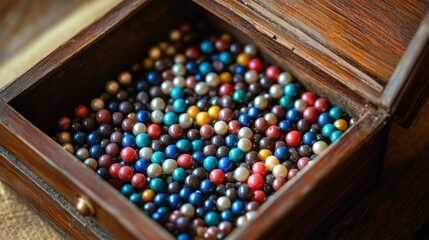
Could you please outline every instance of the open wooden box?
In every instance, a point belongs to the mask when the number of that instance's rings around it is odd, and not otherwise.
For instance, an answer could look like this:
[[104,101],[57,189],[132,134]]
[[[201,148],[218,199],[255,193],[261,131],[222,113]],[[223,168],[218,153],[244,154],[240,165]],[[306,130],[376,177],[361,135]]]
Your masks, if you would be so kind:
[[[261,46],[267,57],[293,73],[306,88],[325,98],[358,119],[357,123],[298,177],[292,180],[258,210],[258,219],[234,231],[228,238],[235,239],[251,239],[269,237],[305,238],[316,234],[337,215],[344,211],[356,198],[376,183],[383,159],[391,117],[406,126],[410,124],[427,94],[429,69],[426,64],[429,60],[429,27],[428,2],[403,1],[332,3],[325,1],[305,3],[289,1],[233,1],[224,0],[166,1],[129,0],[121,3],[106,15],[63,45],[0,92],[0,178],[26,197],[37,208],[70,236],[76,238],[103,238],[112,237],[118,239],[148,238],[157,239],[173,237],[164,228],[147,217],[112,187],[70,154],[65,151],[45,133],[52,133],[58,118],[69,113],[75,105],[88,103],[90,99],[100,93],[106,80],[114,78],[118,73],[141,59],[147,48],[167,34],[170,29],[187,19],[206,18],[247,42],[251,39]],[[81,214],[92,215],[84,218]]]

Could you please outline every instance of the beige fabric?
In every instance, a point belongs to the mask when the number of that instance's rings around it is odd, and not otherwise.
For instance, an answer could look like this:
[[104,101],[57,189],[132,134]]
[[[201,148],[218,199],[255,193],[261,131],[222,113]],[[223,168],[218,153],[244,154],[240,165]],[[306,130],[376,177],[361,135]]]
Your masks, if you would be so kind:
[[[97,19],[119,2],[119,0],[101,0],[97,1],[88,1],[78,8],[70,15],[50,28],[29,45],[22,49],[0,67],[0,90],[10,82],[46,56],[64,42],[69,39],[90,23]],[[62,239],[62,236],[57,233],[48,223],[41,219],[33,209],[15,192],[6,185],[0,182],[0,240],[19,239],[29,239],[33,240],[42,239]]]

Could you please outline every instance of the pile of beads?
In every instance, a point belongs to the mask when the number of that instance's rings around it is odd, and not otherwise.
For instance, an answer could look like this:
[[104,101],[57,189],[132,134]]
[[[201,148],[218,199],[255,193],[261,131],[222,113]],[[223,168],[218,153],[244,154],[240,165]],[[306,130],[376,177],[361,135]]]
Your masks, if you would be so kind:
[[303,89],[298,83],[294,82],[291,74],[274,65],[268,65],[259,57],[257,48],[251,44],[243,45],[237,42],[229,35],[197,35],[190,24],[182,24],[179,29],[171,30],[168,41],[163,41],[149,49],[148,55],[141,63],[133,65],[130,71],[121,72],[116,80],[107,81],[104,93],[90,102],[89,107],[79,104],[74,110],[74,118],[62,117],[58,122],[59,133],[55,137],[60,144],[115,187],[134,204],[180,239],[201,238],[223,239],[236,227],[255,219],[258,207],[317,156],[323,153],[329,144],[337,141],[346,129],[355,122],[354,118],[350,119],[337,107],[330,107],[328,102]]

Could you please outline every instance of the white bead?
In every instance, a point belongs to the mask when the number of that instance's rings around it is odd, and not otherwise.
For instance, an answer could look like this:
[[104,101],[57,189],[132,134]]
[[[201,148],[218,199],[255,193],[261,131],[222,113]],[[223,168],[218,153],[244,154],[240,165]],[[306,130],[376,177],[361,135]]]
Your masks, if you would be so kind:
[[172,29],[174,30],[170,31],[169,37],[171,41],[178,41],[180,40],[182,35],[181,31],[177,29]]
[[153,163],[149,165],[147,169],[147,173],[150,178],[154,178],[159,177],[162,173],[162,168],[159,164],[155,163]]
[[172,73],[177,76],[184,76],[186,73],[186,69],[184,65],[180,63],[175,63],[171,68]]
[[281,98],[283,95],[283,86],[279,84],[275,84],[271,86],[269,90],[269,93],[272,98],[277,99]]
[[314,154],[319,155],[323,153],[326,149],[328,146],[326,142],[322,141],[318,141],[313,144],[312,149]]
[[227,134],[228,132],[228,126],[226,122],[222,121],[217,121],[214,126],[214,130],[217,135],[221,135],[222,136]]
[[187,203],[183,204],[180,208],[180,212],[184,215],[190,218],[192,218],[195,214],[195,209],[193,205],[189,203]]
[[186,86],[186,81],[184,77],[182,76],[176,76],[173,78],[173,82],[174,86],[180,87],[183,88]]
[[294,104],[294,108],[297,110],[302,113],[305,109],[307,107],[307,103],[304,101],[300,99],[296,99],[298,100],[295,100]]
[[270,156],[268,156],[265,161],[265,165],[268,171],[272,171],[275,166],[279,164],[280,164],[280,162],[278,158],[272,155]]
[[287,167],[281,164],[279,164],[275,166],[274,167],[272,171],[272,175],[273,173],[274,177],[286,178],[288,173],[288,169],[286,168]]
[[174,170],[178,167],[178,164],[176,160],[172,159],[166,159],[162,164],[162,169],[164,173],[168,174],[172,174]]
[[244,75],[244,79],[246,83],[250,84],[255,83],[257,82],[259,77],[258,78],[258,73],[254,70],[248,70],[250,71],[246,71]]
[[164,109],[166,105],[164,100],[163,99],[159,97],[156,97],[152,99],[150,103],[151,110],[155,111],[156,110],[162,110]]
[[209,85],[208,87],[207,83],[203,82],[199,82],[195,85],[194,90],[194,91],[197,95],[201,96],[206,95],[209,91]]
[[190,128],[193,124],[193,120],[190,116],[189,114],[185,113],[184,113],[179,116],[178,122],[181,127],[185,129]]
[[169,80],[165,80],[167,81],[163,81],[160,87],[163,94],[168,95],[169,95],[171,90],[174,86],[173,82]]
[[159,124],[163,122],[163,115],[165,115],[161,112],[163,111],[157,110],[151,112],[151,120],[154,124],[155,123]]
[[264,115],[264,118],[267,122],[269,126],[274,125],[277,123],[277,118],[275,114],[271,113],[268,113]]
[[186,58],[184,54],[176,54],[174,57],[174,61],[175,63],[179,63],[184,64],[186,62]]
[[205,78],[205,82],[206,82],[208,86],[212,87],[216,87],[220,84],[221,80],[218,74],[214,72],[211,72],[207,74]]
[[133,127],[132,131],[134,136],[136,136],[140,133],[146,133],[147,129],[146,125],[143,123],[137,122],[139,123],[135,123],[135,125]]
[[244,215],[242,216],[240,216],[236,221],[237,228],[238,227],[242,226],[246,224],[247,224],[248,221],[246,216]]
[[293,77],[290,73],[286,72],[281,72],[283,73],[280,73],[277,79],[278,84],[282,85],[283,86],[287,85],[288,83],[292,82],[293,78]]
[[149,147],[144,147],[139,150],[139,157],[142,158],[149,160],[151,157],[153,153],[153,149]]
[[248,221],[251,221],[257,218],[257,212],[255,211],[250,211],[245,214],[245,215]]
[[257,96],[254,100],[254,106],[261,110],[265,110],[267,108],[268,104],[268,100],[262,96]]
[[151,47],[149,50],[148,54],[150,58],[156,59],[160,58],[161,54],[162,53],[160,48],[158,47]]
[[104,100],[103,100],[100,98],[95,98],[93,99],[92,99],[90,104],[91,108],[94,112],[96,112],[104,108],[105,106]]
[[242,138],[238,141],[237,145],[237,149],[238,147],[242,152],[247,153],[252,149],[252,142],[247,138]]
[[239,167],[237,168],[236,168],[234,172],[234,176],[235,180],[240,181],[238,182],[243,182],[247,181],[247,180],[249,176],[249,174],[250,174],[248,169],[244,167]]
[[222,196],[218,198],[216,202],[217,209],[220,211],[226,210],[230,208],[231,204],[231,200],[227,197],[226,196]]
[[252,139],[253,137],[253,131],[248,127],[241,127],[243,128],[239,128],[241,129],[239,130],[237,135],[238,139],[245,138]]
[[251,56],[256,56],[256,55],[258,51],[256,46],[252,44],[246,44],[244,47],[244,53],[245,53]]

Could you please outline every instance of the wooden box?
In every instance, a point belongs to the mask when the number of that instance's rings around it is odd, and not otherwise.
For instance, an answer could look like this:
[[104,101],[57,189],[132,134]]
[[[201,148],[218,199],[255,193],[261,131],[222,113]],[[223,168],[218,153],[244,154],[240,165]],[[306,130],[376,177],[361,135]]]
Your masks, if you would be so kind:
[[346,133],[309,167],[288,183],[258,210],[258,218],[230,234],[229,239],[249,239],[286,236],[291,239],[314,236],[356,199],[376,182],[382,165],[390,122],[392,118],[405,126],[409,125],[428,93],[429,32],[428,1],[373,1],[349,2],[313,1],[300,2],[296,1],[222,0],[167,1],[129,0],[121,3],[102,18],[82,31],[9,85],[0,91],[0,178],[12,186],[61,229],[74,238],[99,238],[132,239],[136,238],[169,239],[174,238],[165,229],[147,217],[112,187],[70,154],[65,151],[45,133],[52,133],[58,118],[69,113],[75,105],[88,102],[103,89],[104,82],[141,59],[149,46],[167,34],[170,29],[184,20],[201,18],[208,19],[221,29],[225,29],[246,42],[251,39],[263,49],[265,56],[292,72],[306,88],[328,99],[359,120]]

